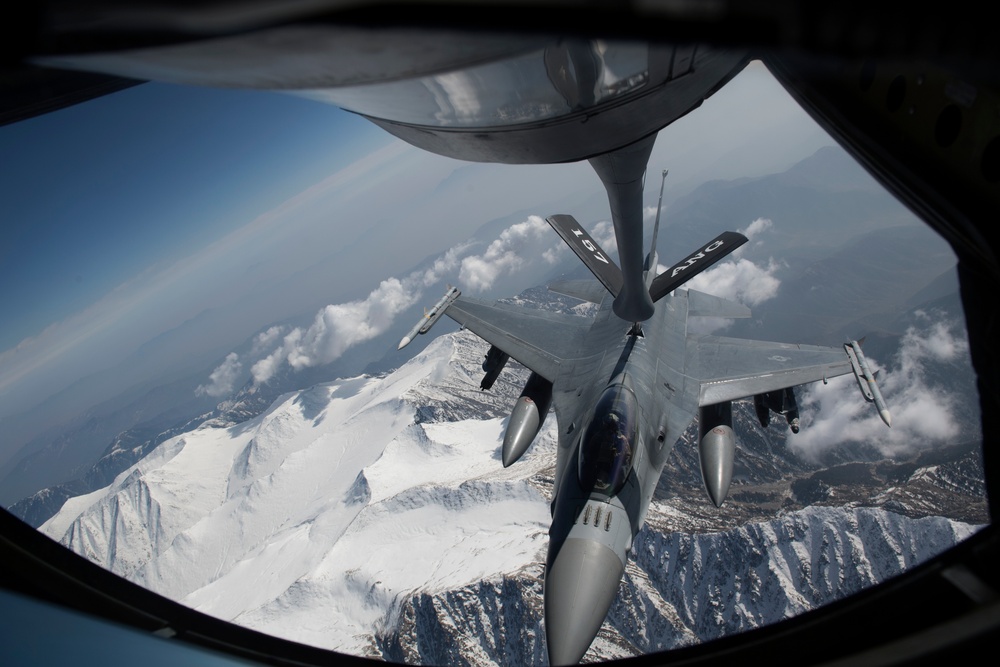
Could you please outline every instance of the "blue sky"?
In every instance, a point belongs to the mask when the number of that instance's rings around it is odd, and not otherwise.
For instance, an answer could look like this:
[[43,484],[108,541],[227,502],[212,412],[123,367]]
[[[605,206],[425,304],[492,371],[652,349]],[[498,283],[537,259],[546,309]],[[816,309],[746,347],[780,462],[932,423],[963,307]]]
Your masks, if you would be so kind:
[[0,129],[0,219],[0,308],[6,324],[0,331],[0,350],[6,349],[71,313],[82,309],[119,284],[153,264],[178,258],[216,239],[299,192],[304,184],[312,183],[392,140],[388,135],[361,118],[333,107],[285,95],[149,84]]

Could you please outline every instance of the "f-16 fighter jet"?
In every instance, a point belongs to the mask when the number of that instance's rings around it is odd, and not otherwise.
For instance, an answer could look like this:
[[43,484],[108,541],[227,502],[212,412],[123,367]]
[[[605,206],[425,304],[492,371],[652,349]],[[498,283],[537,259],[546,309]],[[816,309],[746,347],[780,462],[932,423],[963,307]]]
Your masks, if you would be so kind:
[[[782,413],[798,428],[793,386],[855,372],[863,389],[875,382],[855,341],[842,348],[765,342],[691,333],[687,325],[691,317],[747,318],[751,311],[743,305],[691,289],[678,289],[688,280],[747,241],[737,232],[725,232],[658,276],[655,249],[648,253],[641,272],[631,279],[643,291],[622,297],[631,281],[572,216],[554,215],[547,220],[599,280],[550,284],[550,290],[600,305],[593,319],[458,297],[447,306],[444,313],[491,344],[489,359],[513,358],[533,371],[509,419],[502,455],[504,466],[511,465],[524,453],[542,426],[551,405],[558,421],[558,448],[552,516],[544,583],[544,621],[551,664],[571,664],[580,661],[595,637],[617,593],[631,545],[642,524],[663,467],[671,449],[694,418],[698,416],[701,467],[708,496],[717,507],[725,501],[732,477],[735,448],[731,401],[751,397],[760,410]],[[495,378],[496,362],[487,371]]]

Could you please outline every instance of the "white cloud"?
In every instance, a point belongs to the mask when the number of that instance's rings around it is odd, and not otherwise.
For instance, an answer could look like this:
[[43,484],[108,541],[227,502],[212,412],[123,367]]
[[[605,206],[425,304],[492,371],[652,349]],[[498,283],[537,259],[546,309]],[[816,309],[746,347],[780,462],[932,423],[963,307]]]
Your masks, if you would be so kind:
[[724,298],[741,302],[748,306],[755,306],[776,296],[781,281],[774,275],[782,266],[771,258],[765,268],[743,258],[734,261],[726,261],[699,274],[686,283],[686,287]]
[[208,384],[198,386],[195,391],[196,395],[201,396],[207,395],[216,398],[227,395],[232,392],[234,384],[239,377],[242,367],[239,357],[236,353],[230,353],[223,362],[210,375]]
[[[540,259],[553,266],[569,257],[570,249],[554,232],[541,216],[531,215],[527,219],[504,230],[496,240],[491,243],[483,254],[468,256],[461,260],[459,283],[466,291],[481,292],[490,289],[499,278],[510,275]],[[600,221],[589,231],[593,239],[610,255],[618,250],[612,221]]]
[[385,280],[363,300],[325,306],[317,313],[312,324],[307,329],[295,328],[286,335],[281,346],[252,366],[252,373],[256,383],[268,382],[284,361],[296,370],[329,363],[337,359],[348,349],[361,342],[369,340],[386,331],[399,313],[412,305],[422,294],[422,282],[427,276],[427,272],[415,272],[403,280],[392,278]]
[[[781,283],[776,274],[783,265],[770,258],[765,267],[740,256],[745,245],[736,250],[727,260],[697,275],[687,282],[684,287],[739,302],[751,307],[758,305],[776,296]],[[721,331],[733,325],[733,319],[710,317],[697,317],[690,322],[691,332],[706,334]],[[773,228],[773,222],[766,218],[755,218],[745,229],[739,230],[750,241]],[[670,268],[658,263],[657,273],[662,273]],[[758,240],[755,245],[759,246],[764,243]]]
[[567,258],[570,251],[568,247],[564,243],[560,243],[553,246],[542,253],[542,258],[547,264],[554,265]]
[[[513,273],[538,257],[550,263],[560,260],[558,248],[565,246],[542,217],[532,215],[526,220],[508,227],[481,255],[462,256],[472,244],[468,242],[457,245],[438,257],[428,268],[415,271],[402,279],[390,278],[385,280],[363,300],[326,306],[317,313],[309,328],[296,328],[287,333],[279,346],[252,365],[251,372],[256,383],[267,383],[285,362],[295,370],[329,363],[337,359],[353,346],[382,334],[391,327],[396,316],[417,302],[425,289],[446,279],[449,273],[459,271],[459,284],[469,291],[482,291],[491,287],[497,278]],[[610,222],[601,222],[595,228],[593,235],[602,245],[614,247],[614,231]],[[255,339],[254,355],[266,348],[265,340],[273,344],[281,333],[281,328],[273,327]]]
[[617,241],[614,228],[612,221],[599,221],[590,232],[592,237],[601,247],[605,251],[610,254],[617,252]]
[[[957,398],[928,378],[925,369],[927,362],[954,360],[960,353],[969,350],[962,328],[939,321],[919,330],[911,327],[901,339],[901,347],[893,362],[892,370],[879,373],[879,386],[892,416],[892,428],[887,428],[872,405],[864,401],[852,374],[831,380],[828,385],[814,384],[801,394],[800,401],[802,430],[796,435],[789,435],[788,445],[803,457],[814,458],[845,442],[866,442],[876,447],[886,456],[907,454],[957,437],[962,432],[956,416]],[[869,364],[875,369],[879,365],[869,357]]]
[[[529,259],[540,255],[548,261],[554,261],[557,256],[549,250],[555,236],[546,221],[539,216],[533,215],[526,220],[513,225],[502,232],[498,239],[492,242],[483,254],[465,257],[461,262],[459,281],[463,288],[475,292],[479,292],[489,289],[499,277],[509,275],[522,268]],[[541,250],[538,244],[544,244],[545,250]]]
[[765,245],[765,241],[758,238],[774,228],[773,222],[767,218],[758,217],[751,222],[746,228],[737,230],[740,233],[747,237],[748,242],[733,252],[731,256],[732,259],[738,259],[743,256],[744,251],[751,247],[760,248]]
[[[907,333],[904,340],[909,343],[907,347],[917,358],[924,357],[930,357],[939,361],[952,361],[958,356],[968,353],[969,348],[967,340],[953,335],[948,325],[941,320],[932,324],[925,337],[916,336],[912,327]],[[928,321],[931,317],[922,311],[917,311],[916,315]]]
[[[775,297],[781,282],[775,275],[783,265],[770,258],[766,267],[740,257],[745,245],[733,252],[729,259],[697,275],[685,284],[686,287],[724,298],[737,301],[751,307]],[[770,219],[757,217],[744,229],[738,230],[751,241],[775,227]],[[717,319],[707,330],[715,330],[731,321]],[[662,273],[670,268],[658,264],[657,272]],[[763,241],[758,240],[755,245],[759,246],[763,245]],[[706,319],[702,324],[706,324],[710,321]]]
[[349,348],[360,342],[368,340],[384,332],[392,323],[396,315],[413,304],[421,292],[411,290],[401,281],[394,277],[384,281],[363,300],[327,306],[317,314],[313,323],[303,334],[300,340],[288,351],[287,358],[290,365],[297,370],[303,368],[328,363],[338,358]]
[[[424,289],[437,283],[458,268],[460,256],[470,244],[464,243],[450,249],[435,260],[430,267],[412,272],[402,279],[391,277],[383,281],[365,299],[326,306],[318,312],[309,328],[295,328],[285,335],[282,344],[252,365],[251,372],[255,382],[259,384],[268,382],[285,362],[295,370],[329,363],[337,359],[353,346],[382,334],[391,327],[397,315],[414,304],[423,294]],[[279,327],[274,327],[259,335],[255,342],[269,340],[273,343],[280,332]]]
[[765,218],[757,218],[745,229],[739,231],[751,241],[760,234],[771,229],[773,226],[772,220]]
[[[260,384],[267,382],[277,371],[280,367],[285,357],[285,348],[283,346],[277,348],[268,355],[255,363],[250,370],[255,383]],[[292,346],[297,338],[301,336],[301,329],[295,329],[292,333],[293,339],[288,344]]]
[[409,278],[415,280],[419,280],[423,287],[428,287],[442,280],[447,274],[452,273],[459,265],[459,257],[472,245],[470,241],[453,247],[448,250],[442,255],[434,261],[431,267],[421,272],[414,272]]
[[281,335],[284,329],[282,326],[273,326],[257,335],[254,340],[251,355],[257,355],[264,350],[270,347]]

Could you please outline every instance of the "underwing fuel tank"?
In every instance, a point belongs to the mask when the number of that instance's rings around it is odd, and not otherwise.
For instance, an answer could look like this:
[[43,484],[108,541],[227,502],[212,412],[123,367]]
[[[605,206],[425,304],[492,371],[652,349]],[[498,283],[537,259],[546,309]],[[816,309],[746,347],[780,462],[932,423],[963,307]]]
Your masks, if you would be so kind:
[[728,493],[732,478],[735,447],[735,437],[732,427],[732,412],[731,401],[703,407],[699,411],[699,450],[702,475],[710,498],[717,507],[721,507]]
[[517,461],[533,441],[545,421],[552,398],[552,383],[533,372],[530,376],[512,411],[505,434],[502,449],[502,461],[505,468]]

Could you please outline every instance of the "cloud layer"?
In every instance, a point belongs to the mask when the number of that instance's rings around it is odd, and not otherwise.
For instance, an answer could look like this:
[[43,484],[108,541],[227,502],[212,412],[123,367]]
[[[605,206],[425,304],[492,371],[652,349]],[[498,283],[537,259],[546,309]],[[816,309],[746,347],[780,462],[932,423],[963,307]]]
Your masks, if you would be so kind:
[[[429,268],[416,271],[402,278],[391,277],[383,281],[365,299],[326,306],[317,313],[308,328],[297,327],[286,333],[276,326],[256,336],[252,355],[271,349],[250,367],[254,383],[267,383],[285,363],[294,370],[330,363],[341,357],[347,350],[386,332],[393,324],[398,315],[415,304],[423,295],[426,288],[445,280],[457,281],[464,291],[476,293],[490,289],[499,278],[511,275],[540,260],[552,265],[564,256],[558,251],[562,244],[542,217],[534,215],[505,229],[481,254],[471,254],[472,243],[462,243],[451,248],[435,260]],[[595,238],[607,239],[609,232],[613,243],[613,230],[610,223],[600,223],[595,230]]]
[[[753,244],[759,247],[765,243],[758,238],[773,228],[772,220],[764,218],[757,218],[745,229],[739,231],[748,238],[749,243],[738,249],[728,258],[715,266],[697,275],[686,283],[685,287],[731,300],[738,301],[748,306],[755,306],[776,296],[781,283],[776,274],[783,265],[770,258],[765,266],[740,257],[741,251],[748,245]],[[660,265],[657,271],[662,272],[670,268]]]
[[775,275],[782,265],[770,258],[766,266],[761,266],[744,258],[734,261],[726,261],[692,278],[686,285],[690,288],[724,298],[741,302],[748,306],[755,306],[776,296],[781,282]]
[[[738,231],[747,237],[749,242],[753,242],[756,237],[769,230],[774,226],[771,220],[767,218],[757,218],[745,229]],[[761,244],[762,242],[758,240],[756,244]]]
[[[963,432],[955,412],[959,398],[932,380],[928,371],[931,364],[957,361],[969,352],[964,329],[959,324],[932,320],[924,313],[924,325],[907,329],[891,367],[879,374],[879,386],[893,417],[892,429],[886,428],[873,407],[862,399],[853,375],[833,379],[825,386],[817,384],[810,386],[800,397],[802,431],[797,435],[789,435],[788,446],[806,458],[815,458],[843,443],[862,442],[872,444],[885,456],[904,455],[954,439]],[[869,358],[873,369],[880,364]]]
[[[280,345],[251,366],[251,374],[256,383],[267,383],[285,362],[295,370],[330,363],[341,357],[351,347],[380,335],[391,327],[397,315],[411,306],[422,297],[424,289],[440,281],[459,267],[459,256],[469,246],[461,245],[452,248],[435,260],[429,268],[412,272],[402,279],[392,277],[385,280],[364,299],[340,304],[327,305],[316,314],[312,324],[307,328],[296,327],[284,336]],[[275,340],[279,332],[273,328],[258,336],[255,344],[268,339]]]
[[[491,289],[498,279],[509,276],[541,262],[551,266],[569,257],[569,250],[541,216],[531,215],[526,220],[507,227],[481,254],[471,254],[473,243],[467,242],[454,246],[437,258],[429,268],[415,271],[402,278],[391,277],[384,280],[364,299],[326,306],[317,312],[310,326],[294,328],[286,332],[282,327],[274,326],[256,336],[250,356],[257,359],[249,368],[255,384],[267,383],[286,364],[295,370],[331,363],[351,348],[386,332],[393,324],[396,317],[422,299],[426,288],[445,280],[456,282],[466,292],[477,293]],[[243,366],[234,352],[211,375],[208,382],[197,389],[199,395],[222,396],[231,392]],[[591,234],[606,251],[613,252],[617,249],[613,226],[609,220],[595,224]]]
[[239,360],[239,356],[235,353],[230,353],[223,362],[210,374],[208,384],[197,386],[195,393],[199,396],[210,396],[216,398],[228,395],[232,392],[235,383],[239,377],[242,370],[242,364]]
[[[553,233],[547,222],[539,216],[531,215],[525,221],[511,226],[502,232],[498,239],[492,242],[483,254],[462,258],[459,280],[464,289],[480,293],[490,288],[499,277],[512,274],[520,269],[537,254],[539,244],[551,245]],[[549,250],[540,254],[549,263],[557,261],[557,255]]]
[[[776,296],[781,283],[776,275],[783,265],[772,258],[764,266],[741,257],[742,251],[750,245],[763,246],[764,242],[759,237],[773,228],[772,220],[765,218],[756,218],[747,228],[738,230],[747,237],[749,242],[735,251],[730,257],[711,268],[697,275],[686,283],[685,287],[742,303],[750,307],[756,306]],[[707,334],[720,331],[732,326],[733,320],[720,318],[704,317],[691,320],[691,332]],[[660,265],[659,271],[665,271],[667,267]]]

